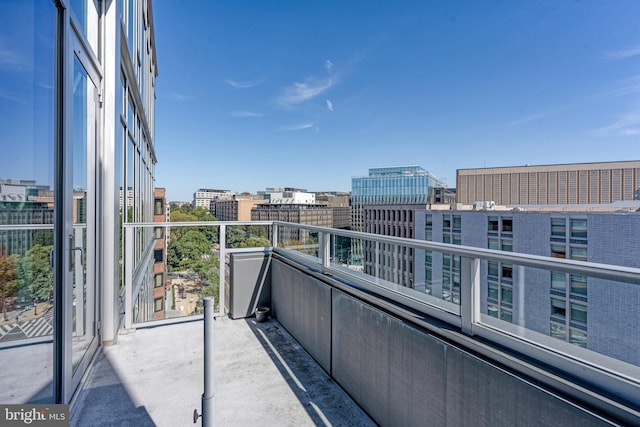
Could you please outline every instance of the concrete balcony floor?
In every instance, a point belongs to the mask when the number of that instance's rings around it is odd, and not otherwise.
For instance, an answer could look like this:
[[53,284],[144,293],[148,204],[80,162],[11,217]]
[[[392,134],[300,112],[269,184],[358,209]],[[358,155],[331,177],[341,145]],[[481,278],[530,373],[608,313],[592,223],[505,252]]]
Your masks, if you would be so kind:
[[[215,424],[225,426],[313,426],[322,425],[345,426],[371,426],[375,424],[274,319],[259,324],[252,319],[241,320],[219,319],[215,321]],[[182,426],[193,425],[193,409],[200,411],[203,388],[203,320],[141,329],[119,337],[117,345],[103,348],[89,373],[72,412],[71,424],[79,426],[93,425],[144,426]]]

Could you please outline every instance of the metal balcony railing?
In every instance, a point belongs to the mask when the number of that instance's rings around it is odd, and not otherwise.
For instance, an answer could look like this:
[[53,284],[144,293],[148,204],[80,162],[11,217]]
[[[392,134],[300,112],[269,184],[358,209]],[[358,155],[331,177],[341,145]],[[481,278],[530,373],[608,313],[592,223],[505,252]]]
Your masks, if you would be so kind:
[[[640,319],[639,304],[625,313],[615,312],[621,300],[640,300],[640,269],[446,244],[274,221],[270,222],[213,222],[124,224],[124,328],[131,328],[137,323],[153,320],[149,289],[145,291],[145,278],[149,278],[148,254],[142,251],[139,263],[134,262],[136,230],[163,227],[172,234],[185,226],[195,230],[216,230],[209,255],[220,260],[216,266],[218,294],[215,301],[225,301],[226,254],[268,249],[304,266],[353,284],[385,299],[442,321],[469,337],[478,337],[552,366],[619,396],[640,396],[640,341],[634,319]],[[568,282],[560,293],[550,287],[552,274],[586,278],[590,291],[571,290]],[[259,240],[246,231],[243,242],[230,244],[229,235],[237,239],[238,231],[250,228],[263,232]],[[553,312],[552,299],[563,302],[564,306]],[[227,314],[223,303],[216,308],[218,317]],[[497,271],[488,271],[489,263],[505,266]],[[607,337],[622,337],[617,343]],[[501,289],[498,294],[492,293],[496,285]],[[260,241],[264,246],[250,247]],[[188,271],[180,274],[195,274]]]

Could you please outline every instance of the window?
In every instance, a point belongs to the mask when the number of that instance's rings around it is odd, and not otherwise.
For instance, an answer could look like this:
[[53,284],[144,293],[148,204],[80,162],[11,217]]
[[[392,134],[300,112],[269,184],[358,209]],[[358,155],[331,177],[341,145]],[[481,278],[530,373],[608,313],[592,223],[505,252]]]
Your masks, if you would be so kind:
[[586,247],[576,247],[572,246],[570,249],[571,257],[571,259],[579,260],[583,261],[587,261],[587,251]]
[[507,310],[503,309],[500,313],[500,319],[507,322],[512,322],[513,315],[511,310]]
[[499,297],[499,289],[498,285],[493,283],[489,283],[488,286],[488,299],[492,299],[497,301]]
[[453,218],[453,229],[458,230],[462,229],[461,228],[461,216],[457,215],[454,215]]
[[513,292],[512,288],[503,286],[501,288],[501,293],[500,298],[501,302],[505,303],[512,304]]
[[164,228],[162,227],[155,227],[154,230],[155,238],[158,239],[162,239],[164,234]]
[[551,221],[551,236],[554,237],[566,237],[566,222],[564,218],[556,219],[552,218]]
[[497,318],[499,317],[498,314],[499,311],[497,306],[493,305],[488,305],[487,307],[487,311],[488,315],[493,317]]
[[432,214],[427,214],[426,217],[426,223],[425,225],[427,229],[431,229],[433,225],[433,219]]
[[551,323],[550,334],[550,336],[556,338],[564,340],[566,340],[566,326],[555,323]]
[[456,271],[460,271],[461,263],[461,257],[456,255],[453,255],[453,270]]
[[443,254],[443,267],[450,267],[451,265],[451,255],[449,254]]
[[162,249],[155,249],[154,252],[154,259],[156,263],[162,263],[164,259],[164,250]]
[[585,332],[577,330],[572,328],[570,331],[569,340],[570,343],[581,347],[587,347],[587,335]]
[[570,219],[571,234],[571,238],[580,239],[587,239],[587,219]]
[[570,286],[571,286],[570,290],[572,294],[587,295],[587,276],[582,276],[570,275]]
[[163,286],[164,284],[164,274],[162,273],[158,273],[154,275],[154,288],[158,288]]
[[162,297],[160,297],[154,299],[154,311],[157,312],[163,311],[164,305],[164,301]]
[[451,216],[447,215],[444,215],[443,218],[443,229],[450,229],[451,227]]
[[552,257],[561,258],[566,258],[566,249],[564,245],[551,245],[551,255]]
[[577,322],[585,324],[587,323],[587,308],[585,305],[574,303],[570,304],[571,322]]
[[502,232],[511,233],[513,232],[513,222],[512,218],[502,218]]
[[497,232],[499,229],[498,221],[498,217],[494,216],[490,216],[489,218],[488,216],[488,231],[493,231]]
[[513,250],[513,242],[510,240],[504,240],[506,241],[502,241],[502,245],[501,250],[503,251],[507,251],[512,252]]
[[551,316],[564,319],[566,315],[566,310],[565,299],[551,298]]
[[511,279],[513,276],[513,269],[512,265],[502,265],[502,278],[506,278]]
[[551,272],[551,288],[556,290],[563,291],[566,289],[566,275],[563,273]]
[[451,242],[451,235],[447,234],[444,234],[443,237],[443,243],[445,243],[450,244]]
[[155,199],[154,208],[154,215],[163,215],[164,211],[164,204],[163,199]]
[[488,262],[488,275],[494,277],[498,278],[498,271],[499,271],[497,262]]
[[490,249],[499,250],[499,245],[498,240],[494,239],[488,239],[488,248]]

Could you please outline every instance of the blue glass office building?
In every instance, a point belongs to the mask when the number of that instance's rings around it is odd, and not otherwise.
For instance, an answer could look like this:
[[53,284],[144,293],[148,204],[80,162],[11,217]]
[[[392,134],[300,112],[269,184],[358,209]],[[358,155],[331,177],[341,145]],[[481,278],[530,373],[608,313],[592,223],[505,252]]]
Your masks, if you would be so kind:
[[352,200],[354,204],[366,205],[375,204],[428,204],[433,193],[433,189],[446,185],[439,178],[418,166],[405,166],[399,167],[370,168],[368,176],[352,178]]
[[362,207],[366,205],[374,205],[427,204],[432,201],[434,188],[446,186],[444,182],[437,177],[421,167],[417,166],[402,166],[396,167],[369,168],[369,176],[357,177],[352,177],[352,184],[353,228],[358,231],[362,231]]

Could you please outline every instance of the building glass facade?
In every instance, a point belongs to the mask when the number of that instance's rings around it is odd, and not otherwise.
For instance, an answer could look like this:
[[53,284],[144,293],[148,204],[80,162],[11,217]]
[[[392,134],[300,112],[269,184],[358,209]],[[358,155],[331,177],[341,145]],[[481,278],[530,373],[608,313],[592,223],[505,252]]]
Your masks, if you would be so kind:
[[[26,190],[24,202],[13,215],[23,216],[19,225],[7,216],[0,217],[0,235],[16,231],[29,236],[17,253],[9,254],[0,246],[0,280],[3,313],[0,324],[0,357],[6,362],[0,372],[0,401],[4,403],[69,403],[99,345],[115,341],[121,320],[120,298],[123,229],[119,225],[128,221],[152,221],[155,156],[153,146],[153,125],[156,67],[151,0],[85,1],[28,1],[0,3],[0,26],[5,30],[7,53],[12,59],[0,67],[0,111],[2,118],[0,173],[4,184],[27,181],[38,193]],[[140,262],[149,251],[153,251],[154,232],[150,229],[135,236],[136,248],[134,258],[147,287],[153,288],[153,264]],[[120,189],[132,190],[132,203],[119,206]],[[139,302],[153,313],[153,293],[140,292],[149,300]],[[49,217],[36,218],[26,206],[37,206]]]

